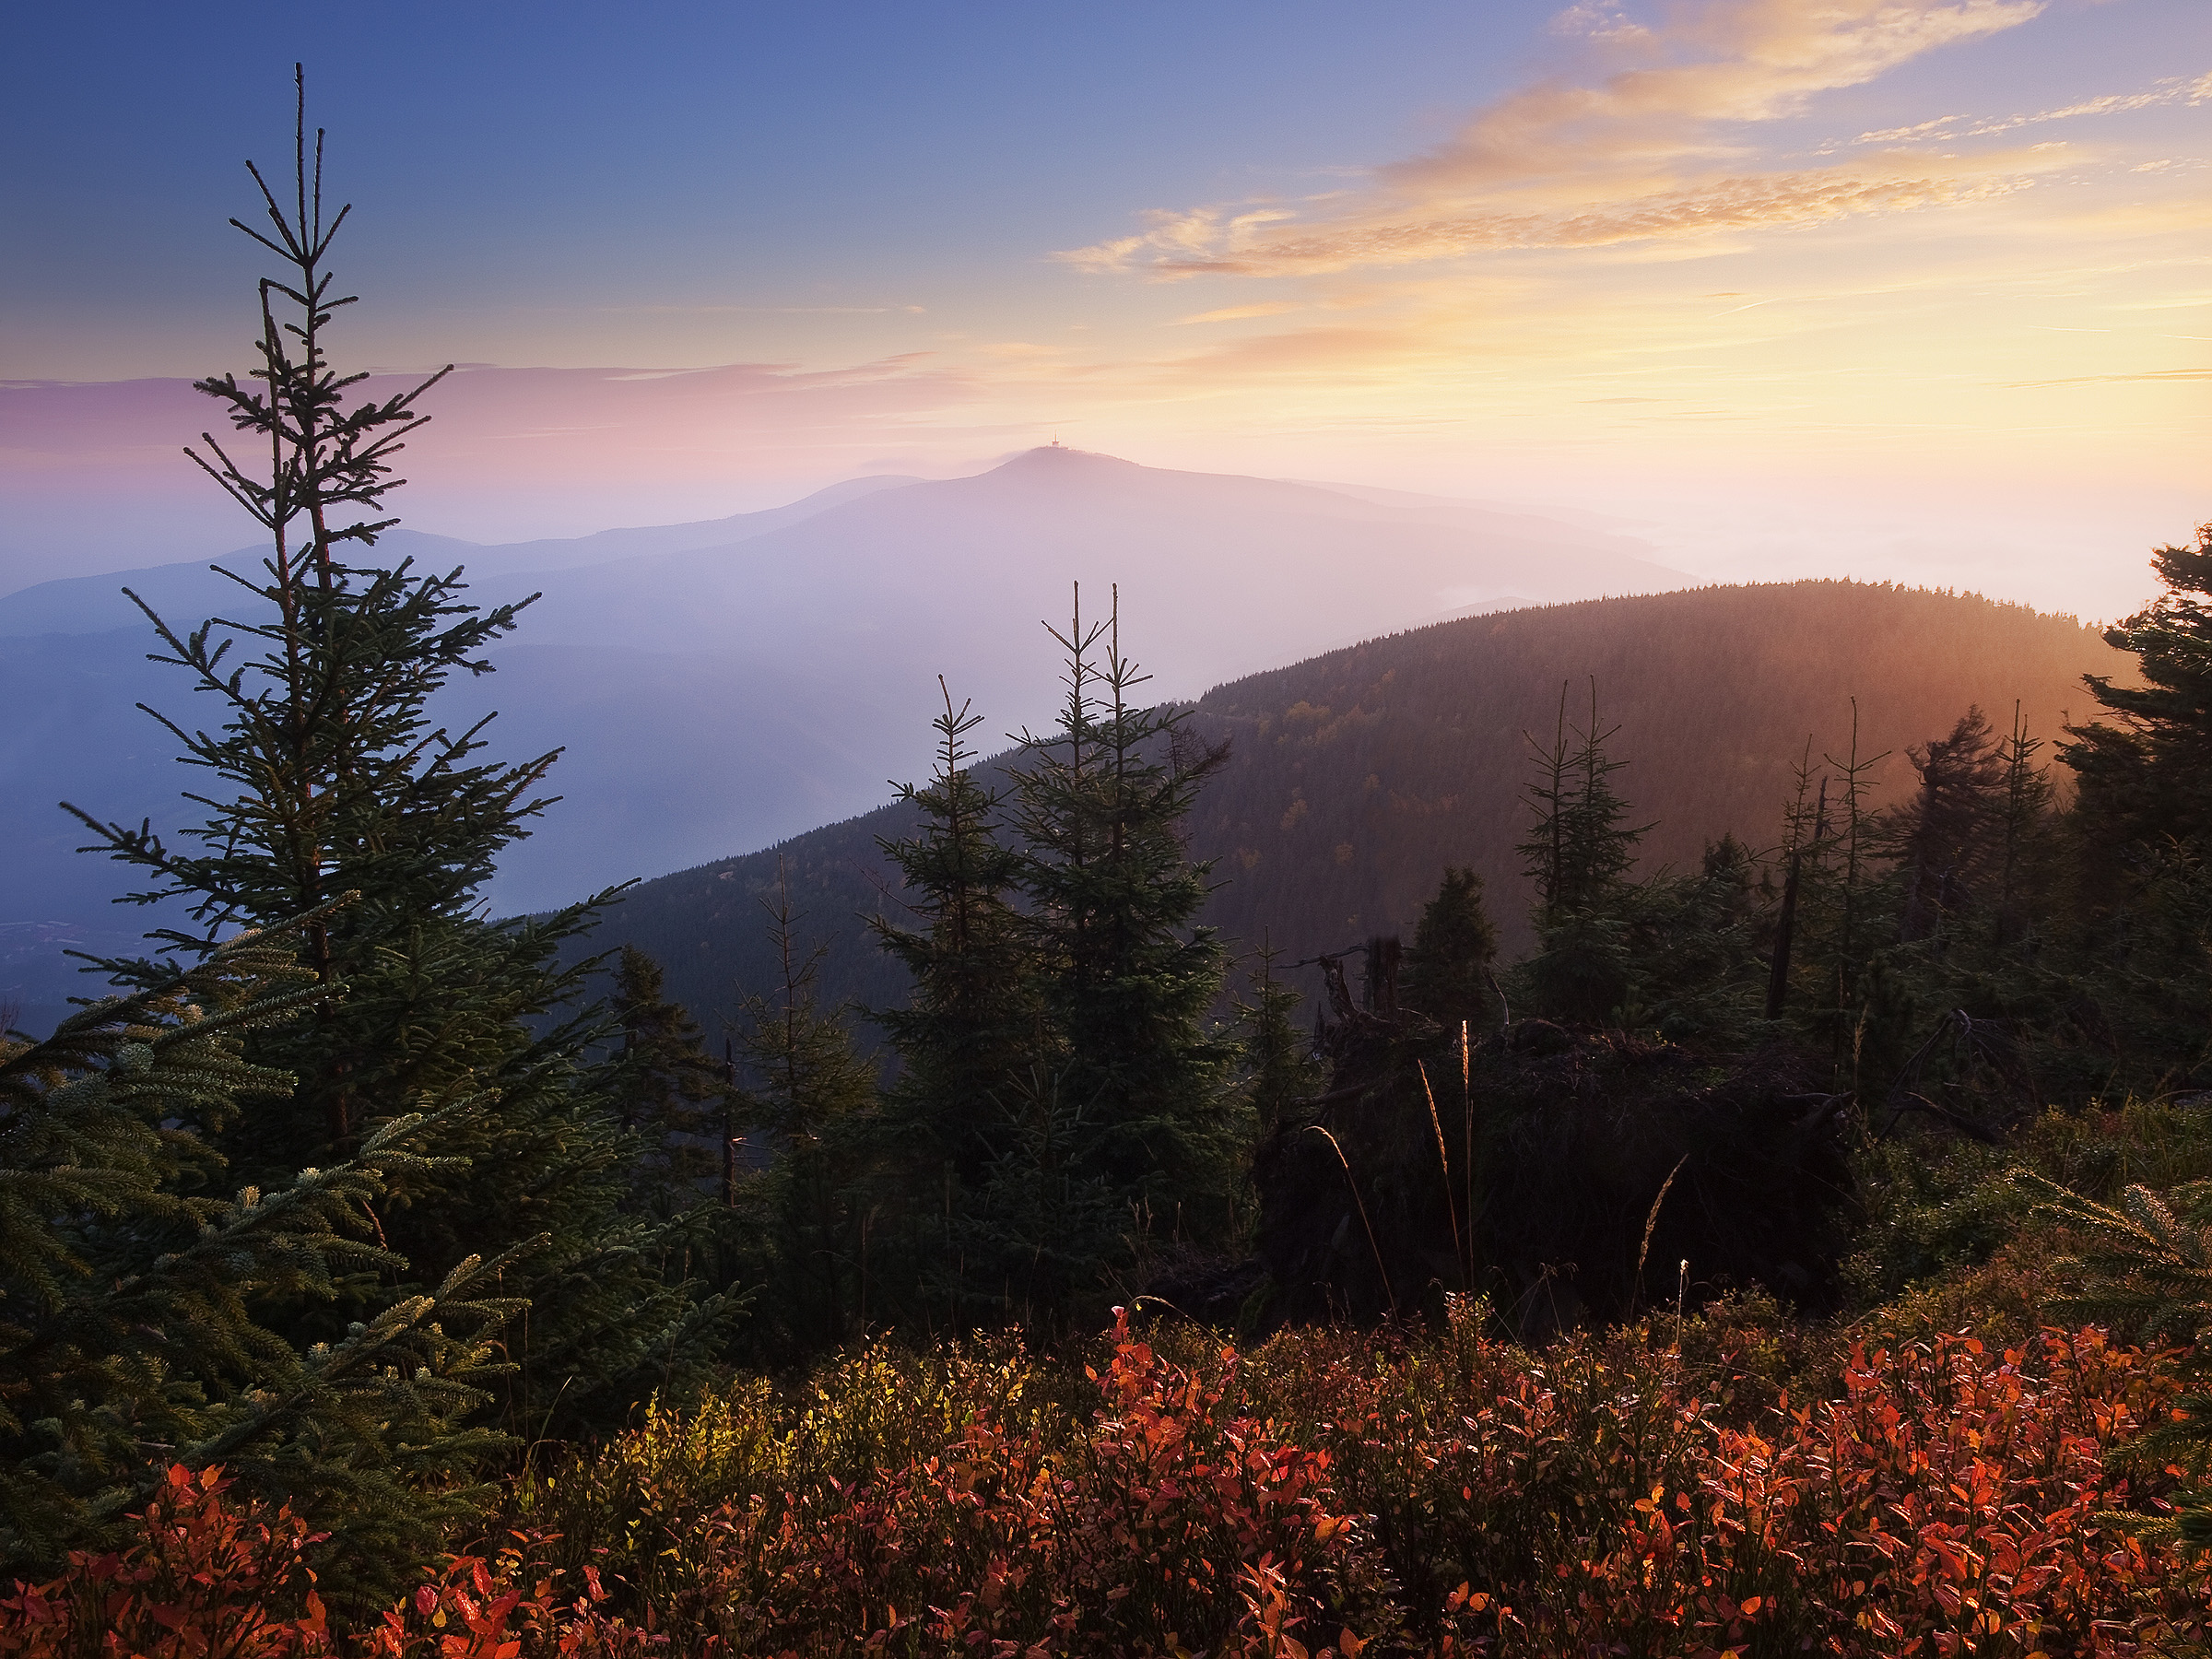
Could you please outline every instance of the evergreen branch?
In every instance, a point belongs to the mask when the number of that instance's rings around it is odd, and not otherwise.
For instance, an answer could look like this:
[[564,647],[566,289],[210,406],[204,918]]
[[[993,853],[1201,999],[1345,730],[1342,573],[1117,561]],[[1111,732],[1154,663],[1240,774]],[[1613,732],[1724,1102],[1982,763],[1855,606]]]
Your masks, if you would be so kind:
[[[411,1380],[418,1386],[446,1380],[432,1366],[480,1376],[509,1368],[489,1363],[486,1345],[446,1338],[431,1320],[458,1314],[475,1320],[481,1328],[495,1328],[521,1310],[516,1299],[471,1299],[465,1294],[487,1277],[493,1277],[550,1244],[550,1236],[542,1234],[515,1245],[488,1262],[473,1256],[457,1265],[436,1293],[412,1297],[392,1304],[366,1324],[357,1323],[338,1345],[312,1349],[282,1391],[259,1390],[248,1411],[203,1441],[180,1448],[176,1459],[191,1468],[231,1461],[241,1450],[291,1425],[398,1351],[418,1351],[424,1357]],[[455,1403],[484,1398],[480,1391],[449,1384]]]
[[2028,1171],[2019,1171],[2014,1179],[2040,1197],[2036,1211],[2080,1230],[2088,1236],[2083,1250],[2053,1265],[2083,1283],[2082,1291],[2055,1304],[2071,1314],[2156,1333],[2184,1330],[2192,1334],[2212,1325],[2212,1226],[2196,1227],[2182,1220],[2158,1194],[2140,1184],[2128,1187],[2118,1207],[2100,1204]]

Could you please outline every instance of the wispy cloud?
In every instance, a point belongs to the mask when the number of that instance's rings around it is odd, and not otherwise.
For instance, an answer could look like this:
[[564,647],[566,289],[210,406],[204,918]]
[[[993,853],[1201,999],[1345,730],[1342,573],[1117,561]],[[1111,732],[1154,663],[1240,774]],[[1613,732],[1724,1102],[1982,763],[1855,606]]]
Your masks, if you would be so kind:
[[2105,95],[2043,111],[1996,117],[1951,114],[1912,125],[1865,131],[1850,141],[1854,147],[1945,141],[1998,135],[2029,125],[2088,117],[2107,116],[2161,107],[2199,105],[2212,100],[2212,71],[2194,78],[2165,77],[2149,88],[2129,93]]
[[1278,315],[1303,309],[1298,302],[1284,300],[1253,303],[1208,311],[1175,320],[1175,325],[1203,324],[1241,321]]
[[2127,373],[2102,374],[2033,381],[2021,381],[2006,382],[2008,389],[2027,389],[2082,385],[2149,382],[2154,383],[2212,381],[2212,369],[2185,369]]
[[1371,173],[1365,188],[1293,202],[1251,202],[1153,213],[1141,232],[1060,254],[1080,268],[1178,277],[1211,273],[1270,276],[1413,263],[1490,249],[1584,247],[1898,213],[2012,193],[2043,165],[2015,157],[1883,156],[1813,168],[1760,165],[1755,125],[1800,114],[1817,95],[1862,84],[1929,52],[2017,27],[2044,10],[2041,0],[1708,0],[1661,32],[1634,28],[1610,5],[1581,3],[1559,16],[1559,26],[1620,67],[1581,80],[1566,76],[1525,88],[1477,112],[1450,142]]
[[1564,37],[1610,42],[1647,39],[1651,31],[1629,18],[1618,0],[1580,0],[1554,17],[1549,26],[1551,33]]

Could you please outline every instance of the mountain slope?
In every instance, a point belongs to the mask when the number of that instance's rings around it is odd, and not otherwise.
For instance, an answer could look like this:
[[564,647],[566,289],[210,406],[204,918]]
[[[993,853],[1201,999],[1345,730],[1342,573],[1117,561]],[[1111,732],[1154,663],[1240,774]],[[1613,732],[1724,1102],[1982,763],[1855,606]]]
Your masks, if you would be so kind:
[[[1242,948],[1266,938],[1288,959],[1350,944],[1372,931],[1407,934],[1448,862],[1479,870],[1511,947],[1525,937],[1525,888],[1512,847],[1525,831],[1526,730],[1550,731],[1564,682],[1572,712],[1595,676],[1605,721],[1621,726],[1614,752],[1630,764],[1616,780],[1642,821],[1659,820],[1645,845],[1644,869],[1693,865],[1707,841],[1731,830],[1757,847],[1772,839],[1795,760],[1846,752],[1856,698],[1862,756],[1893,751],[1878,773],[1884,793],[1910,787],[1904,747],[1945,730],[1973,701],[2006,724],[2017,698],[2034,733],[2053,737],[2066,711],[2085,711],[2082,673],[2126,675],[2130,661],[2075,621],[1971,597],[1837,581],[1630,596],[1473,618],[1411,630],[1218,686],[1195,704],[1201,730],[1233,741],[1232,759],[1190,820],[1194,853],[1218,862],[1208,920]],[[904,832],[909,816],[889,806],[747,857],[724,860],[644,885],[612,917],[601,943],[636,942],[665,962],[671,992],[707,1016],[732,1007],[737,987],[763,984],[769,969],[759,903],[782,862],[807,933],[826,947],[825,988],[882,1006],[904,993],[898,972],[867,943],[861,917],[897,906],[896,886],[874,838]]]

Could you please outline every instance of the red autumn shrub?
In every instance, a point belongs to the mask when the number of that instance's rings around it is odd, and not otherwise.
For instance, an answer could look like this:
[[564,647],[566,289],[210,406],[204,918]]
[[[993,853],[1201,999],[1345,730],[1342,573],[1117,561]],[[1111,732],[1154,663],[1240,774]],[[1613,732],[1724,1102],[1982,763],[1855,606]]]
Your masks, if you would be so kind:
[[1328,1451],[1335,1505],[1364,1517],[1412,1628],[1429,1641],[1508,1641],[1531,1604],[1553,1594],[1558,1563],[1580,1560],[1623,1534],[1636,1500],[1656,1484],[1692,1480],[1712,1442],[1721,1410],[1710,1383],[1626,1336],[1564,1341],[1542,1355],[1483,1339],[1469,1318],[1443,1332],[1416,1340],[1315,1331],[1277,1338],[1252,1359],[1244,1408],[1278,1418],[1294,1441]]
[[[1437,1635],[1484,1636],[1501,1652],[1554,1654],[1830,1653],[1846,1655],[2136,1653],[2206,1636],[2205,1571],[2172,1553],[2149,1549],[2099,1516],[2129,1502],[2128,1480],[2109,1467],[2106,1453],[2161,1409],[2172,1392],[2171,1371],[2088,1330],[1994,1356],[1970,1336],[1851,1358],[1841,1398],[1781,1411],[1759,1427],[1731,1427],[1662,1375],[1615,1377],[1611,1392],[1573,1404],[1530,1375],[1464,1420],[1466,1431],[1408,1445],[1400,1462],[1427,1470],[1443,1546],[1481,1559],[1490,1600],[1472,1625],[1465,1606],[1445,1609]],[[1500,1526],[1513,1508],[1525,1510],[1509,1553],[1459,1528]],[[1593,1381],[1600,1367],[1565,1365],[1545,1381]]]
[[[1761,1618],[1801,1633],[1800,1646],[1831,1653],[2136,1653],[2205,1636],[2207,1578],[2182,1557],[2146,1547],[2099,1515],[2128,1504],[2128,1480],[2108,1466],[2106,1453],[2164,1409],[2174,1390],[2171,1371],[2085,1329],[1992,1356],[1978,1339],[1956,1335],[1894,1352],[1853,1350],[1842,1398],[1791,1411],[1771,1439],[1748,1430],[1724,1430],[1697,1492],[1674,1501],[1696,1524],[1694,1581],[1686,1556],[1679,1588],[1699,1629],[1733,1646]],[[1654,1492],[1650,1513],[1656,1521],[1665,1495]]]
[[439,1578],[416,1589],[367,1632],[349,1640],[332,1630],[303,1554],[325,1535],[308,1533],[288,1509],[230,1503],[219,1465],[194,1473],[174,1465],[137,1522],[137,1538],[118,1553],[73,1552],[65,1573],[43,1585],[18,1583],[0,1603],[0,1653],[31,1659],[331,1659],[345,1653],[366,1659],[639,1659],[657,1643],[598,1609],[607,1594],[587,1569],[585,1594],[566,1606],[555,1596],[557,1572],[531,1570],[531,1539],[521,1534],[494,1557],[454,1557]]
[[1384,1568],[1402,1591],[1406,1647],[1535,1654],[2127,1653],[2204,1639],[2207,1576],[2181,1557],[2144,1547],[2099,1516],[2138,1499],[2107,1455],[2168,1406],[2171,1368],[2088,1332],[2047,1336],[2003,1355],[1962,1335],[1850,1357],[1837,1398],[1780,1410],[1747,1410],[1728,1364],[1692,1368],[1617,1334],[1560,1343],[1541,1357],[1482,1340],[1471,1328],[1411,1342],[1312,1332],[1271,1342],[1247,1367],[1242,1408],[1292,1418],[1295,1442],[1330,1452],[1333,1506],[1363,1515]]
[[[22,1654],[27,1659],[88,1659],[94,1655],[160,1655],[164,1659],[279,1659],[330,1653],[328,1625],[302,1553],[324,1535],[310,1534],[286,1506],[270,1514],[255,1504],[233,1509],[218,1465],[194,1474],[180,1465],[171,1467],[138,1523],[138,1537],[120,1553],[71,1552],[65,1572],[43,1585],[17,1583],[12,1594],[0,1599],[0,1654]],[[293,1603],[300,1611],[288,1618],[273,1609]]]
[[467,1555],[452,1558],[441,1576],[419,1586],[393,1607],[352,1645],[361,1659],[547,1659],[556,1654],[580,1659],[641,1659],[666,1645],[665,1639],[602,1613],[608,1594],[594,1568],[582,1568],[583,1594],[565,1605],[555,1594],[560,1570],[537,1565],[533,1559],[541,1541],[518,1532],[492,1557]]
[[[1347,1630],[1392,1621],[1393,1611],[1359,1524],[1326,1502],[1328,1455],[1288,1444],[1267,1426],[1220,1410],[1224,1382],[1168,1362],[1129,1335],[1124,1316],[1091,1430],[1061,1448],[976,1420],[944,1452],[870,1482],[782,1494],[724,1508],[700,1534],[689,1589],[664,1612],[668,1630],[727,1653],[1161,1653],[1234,1651],[1286,1653],[1345,1642]],[[1220,1368],[1233,1377],[1235,1354],[1221,1350]]]
[[640,1564],[612,1546],[519,1529],[485,1552],[460,1556],[355,1637],[330,1631],[300,1555],[314,1541],[288,1512],[227,1505],[218,1472],[172,1471],[128,1549],[75,1557],[62,1578],[0,1600],[0,1655],[265,1659],[624,1659],[887,1653],[1032,1659],[1062,1654],[1450,1655],[2016,1655],[2022,1659],[2206,1651],[2211,1579],[2203,1561],[2135,1540],[2108,1512],[2153,1503],[2113,1463],[2112,1453],[2172,1406],[2172,1367],[2084,1330],[1995,1352],[1966,1335],[1850,1353],[1833,1396],[1776,1406],[1722,1363],[1693,1365],[1623,1334],[1563,1343],[1541,1356],[1482,1340],[1471,1322],[1428,1338],[1312,1333],[1277,1339],[1248,1357],[1178,1332],[1169,1359],[1120,1323],[1086,1423],[1055,1423],[979,1407],[937,1452],[847,1480],[793,1462],[818,1423],[723,1425],[785,1477],[688,1509],[684,1528],[652,1531],[652,1599],[592,1563]]

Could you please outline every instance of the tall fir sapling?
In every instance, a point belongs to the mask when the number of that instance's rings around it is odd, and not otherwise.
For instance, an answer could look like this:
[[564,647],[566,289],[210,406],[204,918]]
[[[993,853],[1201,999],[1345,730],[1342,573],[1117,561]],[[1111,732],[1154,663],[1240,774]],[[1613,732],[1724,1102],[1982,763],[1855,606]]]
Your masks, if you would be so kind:
[[877,842],[900,873],[902,901],[915,924],[876,920],[877,940],[909,971],[912,986],[906,1006],[877,1013],[900,1062],[900,1075],[886,1100],[887,1123],[912,1157],[949,1167],[958,1182],[972,1183],[989,1162],[999,1111],[994,1098],[1032,1056],[1039,1040],[1035,989],[1026,974],[1025,941],[1014,898],[1022,869],[1020,855],[998,835],[1005,802],[978,777],[966,737],[982,720],[963,703],[957,711],[940,680],[946,708],[932,723],[938,736],[936,766],[928,785],[901,787],[898,798],[919,810],[922,820],[912,837]]
[[1834,842],[1832,877],[1824,859],[1814,859],[1813,912],[1807,948],[1802,955],[1818,978],[1805,1003],[1806,1017],[1825,1029],[1837,1086],[1856,1088],[1854,1053],[1864,1049],[1865,1030],[1861,1022],[1871,1012],[1862,982],[1877,929],[1869,919],[1879,898],[1875,886],[1875,814],[1869,804],[1878,769],[1891,751],[1862,755],[1860,712],[1856,697],[1851,698],[1851,735],[1844,757],[1822,752],[1834,783],[1830,798],[1830,824]]
[[901,786],[898,797],[921,814],[912,836],[877,841],[900,876],[900,898],[912,922],[876,919],[877,943],[908,971],[912,988],[905,1006],[875,1012],[900,1065],[885,1093],[876,1127],[877,1157],[885,1173],[871,1199],[883,1264],[903,1263],[894,1275],[878,1273],[883,1307],[902,1290],[924,1318],[939,1311],[955,1324],[975,1315],[981,1291],[967,1282],[960,1234],[1000,1155],[1043,1043],[1036,986],[1028,971],[1027,940],[1014,900],[1021,868],[1019,853],[999,835],[1005,801],[979,777],[967,737],[982,721],[966,703],[956,708],[941,678],[944,709],[931,723],[938,736],[936,764],[926,786]]
[[1212,932],[1195,921],[1208,891],[1209,866],[1188,858],[1182,827],[1203,785],[1228,762],[1228,746],[1199,742],[1187,711],[1136,703],[1134,696],[1147,678],[1120,649],[1117,592],[1106,620],[1085,624],[1077,598],[1070,630],[1053,634],[1065,653],[1065,699],[1058,728],[1041,735],[1024,733],[1014,773],[1013,827],[1022,848],[1021,879],[1031,971],[1055,1047],[1051,1098],[1080,1125],[1077,1161],[1129,1207],[1134,1232],[1203,1240],[1230,1224],[1246,1136],[1227,1082],[1233,1046],[1208,1028],[1209,1013],[1225,979],[1226,955]]
[[[249,1033],[249,1058],[297,1079],[288,1101],[233,1122],[216,1143],[239,1177],[265,1186],[349,1156],[385,1122],[485,1095],[498,1103],[443,1130],[453,1162],[410,1170],[383,1201],[378,1218],[400,1267],[357,1287],[327,1315],[303,1310],[300,1335],[327,1336],[442,1279],[460,1261],[544,1233],[554,1242],[506,1277],[505,1290],[535,1304],[519,1325],[501,1409],[515,1425],[614,1411],[665,1376],[697,1315],[685,1288],[664,1280],[653,1235],[618,1213],[629,1186],[628,1147],[593,1075],[598,1014],[577,1010],[587,964],[557,967],[556,952],[589,926],[611,893],[540,918],[492,924],[478,895],[498,857],[550,802],[537,793],[555,754],[509,764],[486,758],[488,718],[458,732],[438,724],[433,701],[453,677],[490,672],[485,652],[513,629],[525,601],[479,609],[466,601],[461,575],[371,563],[399,449],[426,421],[418,402],[441,378],[347,408],[347,394],[365,378],[333,367],[326,335],[343,306],[326,261],[347,211],[324,212],[322,134],[308,147],[300,89],[291,202],[281,202],[256,169],[269,233],[239,224],[282,271],[261,281],[257,368],[196,382],[265,459],[260,469],[210,435],[190,455],[268,533],[270,551],[254,573],[224,570],[260,618],[175,629],[142,603],[163,650],[222,714],[215,731],[157,714],[200,778],[205,823],[176,840],[69,808],[94,831],[93,846],[146,877],[136,900],[182,900],[192,924],[150,935],[169,959],[104,962],[120,983],[152,985],[213,953],[230,931],[309,913],[303,958],[327,994],[295,1021]],[[323,909],[342,890],[359,897],[340,911]]]
[[2056,792],[2048,764],[2037,760],[2046,743],[2031,735],[2017,700],[2011,729],[2001,749],[2005,769],[2001,860],[1996,874],[1993,937],[1997,946],[2032,950],[2042,930],[2053,876]]
[[1907,943],[1947,934],[1978,908],[2000,847],[1999,835],[2006,809],[2007,762],[1981,708],[1971,706],[1947,735],[1907,748],[1907,755],[1919,781],[1913,794],[1877,818],[1875,845],[1895,866],[1904,890],[1897,936]]
[[876,1128],[877,1167],[901,1194],[887,1207],[910,1241],[912,1280],[926,1315],[1057,1326],[1091,1320],[1150,1251],[1173,1243],[1217,1244],[1239,1227],[1250,1112],[1231,1073],[1236,1045],[1208,1024],[1226,971],[1222,947],[1195,919],[1208,890],[1207,867],[1188,859],[1182,826],[1201,787],[1226,763],[1226,748],[1197,742],[1186,712],[1137,705],[1133,695],[1146,678],[1119,649],[1117,604],[1105,621],[1084,622],[1079,597],[1069,630],[1050,630],[1065,653],[1065,704],[1053,731],[1021,735],[1004,798],[983,785],[963,740],[977,720],[946,698],[936,772],[927,789],[906,792],[924,818],[914,838],[887,844],[919,925],[880,924],[879,936],[914,979],[910,1006],[880,1015],[902,1065]]
[[1547,925],[1580,912],[1595,912],[1618,891],[1635,861],[1637,846],[1652,826],[1627,827],[1630,808],[1611,781],[1627,764],[1607,747],[1621,728],[1604,726],[1600,718],[1595,677],[1590,680],[1590,712],[1586,725],[1571,728],[1567,720],[1567,687],[1563,682],[1557,728],[1548,747],[1525,733],[1536,773],[1524,794],[1534,820],[1527,839],[1516,847],[1536,887],[1538,920]]

